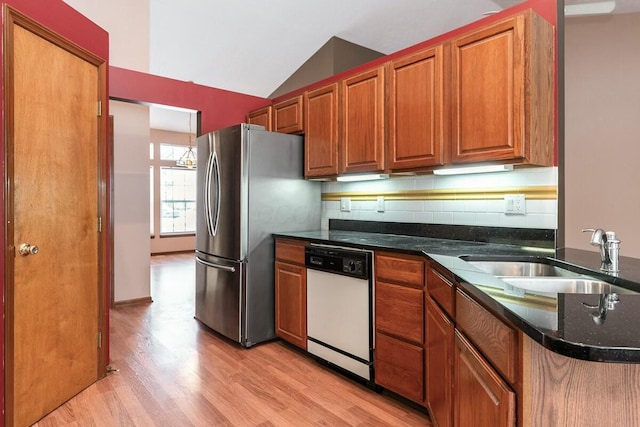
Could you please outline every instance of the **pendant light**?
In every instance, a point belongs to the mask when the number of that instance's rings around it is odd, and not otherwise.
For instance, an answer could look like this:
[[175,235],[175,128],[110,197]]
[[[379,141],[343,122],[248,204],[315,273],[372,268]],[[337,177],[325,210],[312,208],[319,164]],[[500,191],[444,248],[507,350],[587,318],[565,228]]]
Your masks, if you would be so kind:
[[197,164],[197,159],[195,154],[193,150],[192,142],[191,114],[188,115],[189,121],[189,132],[188,136],[189,140],[189,146],[186,152],[176,161],[176,165],[181,167],[185,167],[191,169],[196,168]]

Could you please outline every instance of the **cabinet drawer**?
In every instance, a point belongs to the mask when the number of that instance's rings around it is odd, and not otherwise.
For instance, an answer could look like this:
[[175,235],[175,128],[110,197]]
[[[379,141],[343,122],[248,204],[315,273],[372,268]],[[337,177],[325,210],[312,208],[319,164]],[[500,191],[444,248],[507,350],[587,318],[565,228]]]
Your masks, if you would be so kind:
[[456,293],[456,325],[474,344],[505,378],[512,383],[516,380],[516,332],[498,319],[464,293],[458,289]]
[[443,276],[437,271],[430,268],[427,272],[427,281],[426,288],[429,294],[444,310],[449,316],[454,317],[455,315],[455,287],[453,283]]
[[276,240],[275,255],[276,259],[280,260],[287,261],[299,264],[304,265],[305,261],[305,246],[309,244],[307,242],[288,240],[282,240],[278,239],[280,240]]
[[375,308],[376,318],[376,330],[398,337],[419,345],[423,344],[424,313],[423,309],[424,299],[423,291],[418,289],[388,283],[376,280],[375,290],[376,294],[376,304]]
[[423,351],[422,347],[415,346],[380,333],[376,333],[375,366],[375,382],[380,385],[407,398],[419,403],[423,403],[423,391],[424,387],[423,380]]
[[382,253],[376,252],[375,257],[375,271],[376,279],[394,283],[400,283],[421,288],[424,286],[424,262],[422,258],[408,255],[400,256],[396,254]]

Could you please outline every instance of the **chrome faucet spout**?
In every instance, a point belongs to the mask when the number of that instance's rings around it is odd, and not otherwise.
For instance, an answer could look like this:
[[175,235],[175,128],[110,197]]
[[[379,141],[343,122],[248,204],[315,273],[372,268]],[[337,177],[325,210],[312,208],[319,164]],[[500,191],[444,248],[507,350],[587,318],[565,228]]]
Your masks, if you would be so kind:
[[598,246],[600,250],[601,262],[601,270],[614,274],[619,272],[618,263],[619,265],[619,250],[620,240],[616,239],[616,233],[611,231],[607,232],[600,228],[592,229],[591,227],[586,229],[582,229],[582,232],[592,232],[590,244],[594,246]]

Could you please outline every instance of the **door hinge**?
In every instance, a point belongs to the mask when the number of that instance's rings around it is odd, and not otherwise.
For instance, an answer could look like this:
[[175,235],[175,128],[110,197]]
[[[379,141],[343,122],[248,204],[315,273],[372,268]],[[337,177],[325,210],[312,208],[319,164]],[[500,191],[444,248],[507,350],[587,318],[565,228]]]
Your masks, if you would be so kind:
[[102,103],[103,102],[99,101],[97,103],[97,116],[100,117],[102,116]]
[[102,347],[102,333],[100,332],[98,332],[97,337],[97,345],[100,350]]
[[100,217],[98,217],[98,232],[101,233],[102,231],[102,218]]

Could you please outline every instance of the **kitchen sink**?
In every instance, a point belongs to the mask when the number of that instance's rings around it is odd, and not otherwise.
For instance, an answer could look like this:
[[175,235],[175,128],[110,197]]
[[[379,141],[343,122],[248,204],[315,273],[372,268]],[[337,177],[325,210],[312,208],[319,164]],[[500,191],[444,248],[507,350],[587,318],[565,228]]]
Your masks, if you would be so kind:
[[537,277],[533,278],[525,277],[501,277],[502,280],[515,287],[527,291],[532,291],[536,293],[569,293],[592,294],[609,294],[613,293],[624,294],[637,294],[637,292],[602,281],[590,278],[586,277],[567,278],[551,277]]
[[577,277],[581,275],[562,268],[541,262],[519,261],[466,261],[470,264],[481,270],[498,277]]
[[485,272],[500,278],[505,284],[505,293],[520,295],[527,293],[549,295],[561,293],[606,294],[614,293],[625,294],[637,294],[639,293],[609,283],[556,266],[542,262],[526,261],[496,260],[492,261],[484,260],[467,260],[469,264]]

